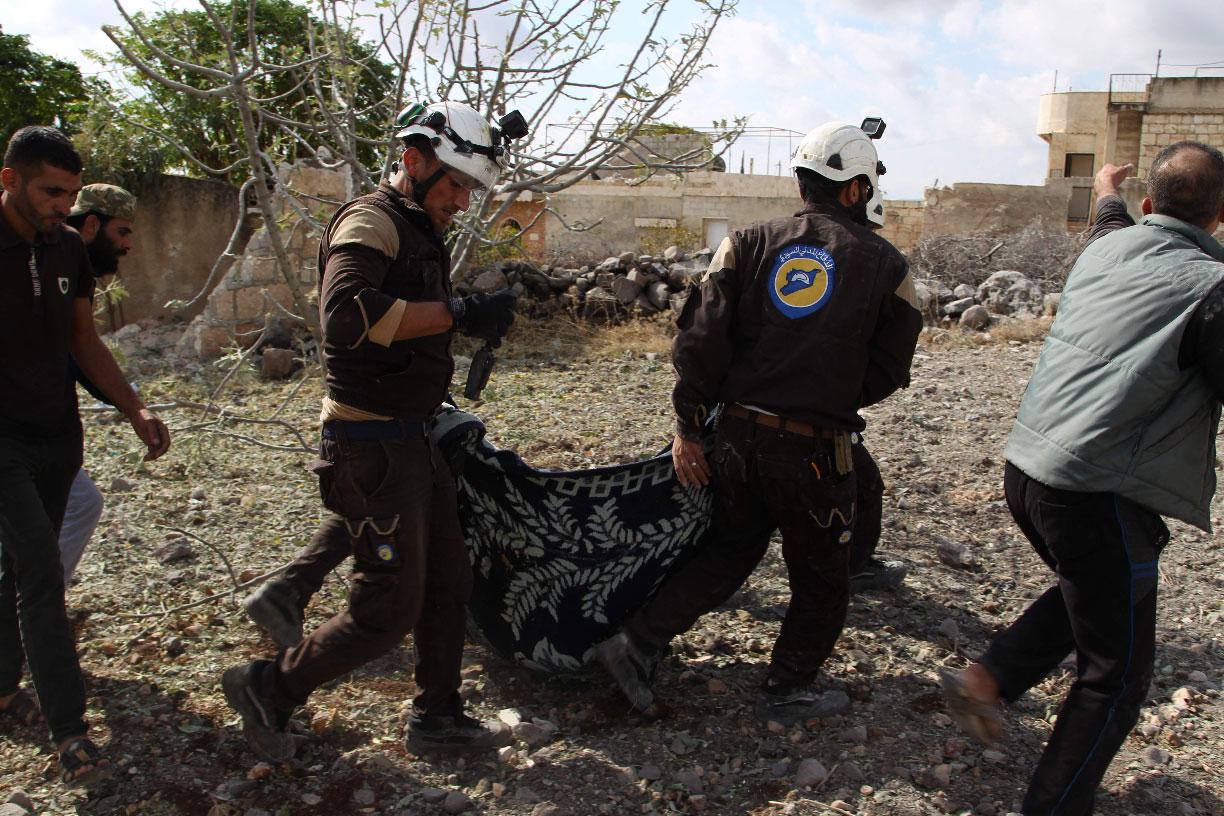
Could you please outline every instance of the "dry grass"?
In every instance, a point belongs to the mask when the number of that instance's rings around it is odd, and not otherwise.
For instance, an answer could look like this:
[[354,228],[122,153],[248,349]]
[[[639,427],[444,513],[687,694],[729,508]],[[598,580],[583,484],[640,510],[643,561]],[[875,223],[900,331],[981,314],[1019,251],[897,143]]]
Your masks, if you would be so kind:
[[[500,354],[508,358],[532,359],[537,358],[572,359],[581,357],[606,359],[655,353],[663,356],[669,353],[676,328],[668,315],[658,315],[651,318],[635,319],[613,324],[594,323],[576,318],[571,314],[563,312],[547,317],[518,316]],[[455,349],[460,353],[471,353],[464,344]]]
[[[605,359],[617,359],[655,353],[666,359],[676,332],[675,323],[666,315],[611,324],[590,323],[564,312],[550,317],[519,317],[499,355],[509,359],[573,359],[581,357]],[[1053,321],[1051,317],[1020,319],[995,315],[990,331],[980,332],[963,329],[956,325],[949,327],[927,326],[923,330],[918,343],[929,350],[1015,343],[1042,343]],[[462,340],[456,352],[469,355],[476,345],[466,346]]]
[[1003,319],[993,326],[990,333],[997,341],[1043,342],[1053,322],[1053,317],[1041,317],[1033,319]]
[[962,328],[954,324],[949,327],[935,326],[925,326],[919,338],[919,345],[928,350],[934,350],[1014,343],[1042,343],[1054,318],[1018,319],[993,315],[994,322],[988,331],[982,332]]

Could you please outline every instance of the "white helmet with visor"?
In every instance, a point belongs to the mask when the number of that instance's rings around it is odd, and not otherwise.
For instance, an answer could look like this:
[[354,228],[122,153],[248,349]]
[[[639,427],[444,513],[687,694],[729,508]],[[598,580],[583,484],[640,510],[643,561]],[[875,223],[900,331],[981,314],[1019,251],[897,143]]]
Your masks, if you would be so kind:
[[494,125],[469,106],[455,101],[426,104],[416,103],[404,108],[396,118],[396,138],[403,139],[419,134],[428,138],[438,158],[448,169],[460,174],[470,188],[490,189],[508,165],[510,141],[527,135],[527,123],[518,111],[505,115]]

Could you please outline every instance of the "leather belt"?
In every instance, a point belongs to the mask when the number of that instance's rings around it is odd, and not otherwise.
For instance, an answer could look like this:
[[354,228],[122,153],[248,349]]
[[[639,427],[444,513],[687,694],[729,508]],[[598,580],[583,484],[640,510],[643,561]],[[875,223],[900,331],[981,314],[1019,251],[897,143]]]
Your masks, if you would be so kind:
[[361,442],[397,439],[421,439],[427,436],[425,423],[419,421],[403,420],[382,420],[360,421],[329,420],[323,423],[322,436],[328,439],[342,439]]
[[831,439],[835,438],[837,432],[831,429],[816,426],[808,423],[750,409],[737,403],[732,403],[724,408],[725,414],[747,420],[753,423],[767,427],[814,438]]

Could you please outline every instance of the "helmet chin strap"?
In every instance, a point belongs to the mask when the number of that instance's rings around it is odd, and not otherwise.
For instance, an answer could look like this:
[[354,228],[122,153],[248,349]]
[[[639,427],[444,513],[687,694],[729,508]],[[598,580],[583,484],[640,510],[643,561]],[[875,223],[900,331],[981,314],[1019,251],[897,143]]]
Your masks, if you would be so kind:
[[441,165],[433,174],[423,181],[418,182],[416,179],[412,179],[412,197],[418,206],[423,206],[424,201],[429,191],[441,178],[446,173],[446,169],[445,165]]

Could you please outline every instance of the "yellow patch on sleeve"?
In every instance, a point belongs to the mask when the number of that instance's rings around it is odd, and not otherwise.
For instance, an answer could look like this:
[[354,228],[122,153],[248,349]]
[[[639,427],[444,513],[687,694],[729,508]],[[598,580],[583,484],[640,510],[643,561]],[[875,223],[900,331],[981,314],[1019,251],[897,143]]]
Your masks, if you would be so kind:
[[368,340],[384,347],[389,347],[394,340],[395,333],[407,308],[407,302],[398,298],[388,310],[368,331]]
[[703,283],[724,269],[734,269],[736,265],[736,258],[734,249],[729,236],[724,238],[713,255],[709,266],[702,279]]
[[354,243],[373,248],[392,260],[397,256],[399,248],[399,235],[389,216],[375,206],[367,204],[358,204],[347,211],[333,230],[330,240],[331,248]]
[[920,309],[913,277],[907,269],[906,275],[894,293],[916,310]]

